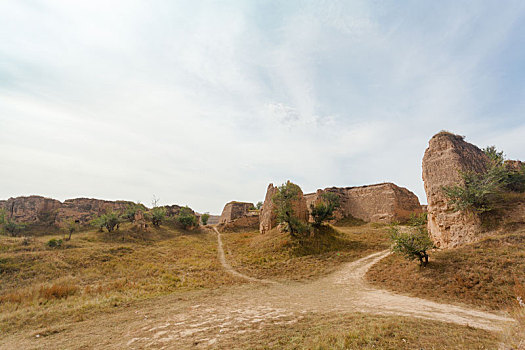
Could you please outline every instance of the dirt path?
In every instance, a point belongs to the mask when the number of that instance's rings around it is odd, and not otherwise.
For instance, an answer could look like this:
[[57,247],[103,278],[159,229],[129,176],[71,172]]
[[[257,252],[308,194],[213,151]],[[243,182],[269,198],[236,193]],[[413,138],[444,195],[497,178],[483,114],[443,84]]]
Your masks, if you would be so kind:
[[388,251],[378,252],[356,261],[347,264],[337,272],[312,283],[297,283],[281,284],[266,280],[258,280],[235,271],[226,260],[220,233],[214,228],[217,234],[219,259],[226,270],[236,276],[261,285],[219,296],[202,304],[194,305],[185,312],[170,316],[161,324],[147,326],[142,329],[142,336],[131,337],[125,345],[141,347],[160,347],[164,345],[178,343],[183,344],[191,340],[193,345],[210,346],[217,342],[221,337],[233,337],[237,334],[249,331],[255,326],[260,327],[266,324],[291,324],[303,318],[304,314],[311,312],[362,312],[375,314],[407,316],[458,324],[493,331],[499,331],[504,323],[514,321],[504,316],[459,306],[437,303],[423,299],[405,296],[374,288],[365,282],[364,276],[370,267],[389,254]]
[[277,282],[263,279],[259,279],[248,276],[237,271],[233,269],[226,259],[224,251],[220,232],[218,231],[216,227],[212,227],[217,236],[218,244],[218,257],[221,264],[227,272],[237,277],[247,280],[251,282],[256,282],[266,284],[277,284]]
[[220,341],[233,341],[239,334],[255,331],[269,325],[287,326],[299,321],[308,313],[346,313],[361,312],[379,315],[398,315],[465,325],[491,331],[499,331],[504,324],[513,320],[504,316],[455,305],[441,304],[426,300],[397,294],[375,288],[366,283],[364,275],[372,265],[388,255],[388,251],[378,252],[345,265],[338,271],[316,281],[307,283],[291,282],[285,284],[252,278],[234,270],[226,260],[220,233],[217,232],[219,260],[226,270],[234,276],[248,280],[250,283],[195,298],[165,300],[165,306],[153,301],[139,307],[87,321],[83,325],[67,332],[39,340],[36,347],[34,337],[31,342],[27,337],[10,340],[25,348],[49,348],[70,348],[72,339],[88,348],[118,349],[122,348],[139,349],[149,348],[160,349],[210,348]]

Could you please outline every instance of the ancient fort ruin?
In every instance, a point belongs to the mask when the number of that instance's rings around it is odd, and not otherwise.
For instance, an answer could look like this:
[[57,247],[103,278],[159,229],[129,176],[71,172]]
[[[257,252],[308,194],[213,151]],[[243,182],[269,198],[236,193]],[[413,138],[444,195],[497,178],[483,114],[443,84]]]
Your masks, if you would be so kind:
[[[313,193],[302,195],[297,200],[295,204],[295,211],[299,218],[305,221],[311,221],[309,212],[311,204],[314,204],[320,197],[323,192],[330,192],[335,193],[339,197],[341,206],[335,212],[335,221],[348,217],[352,217],[360,219],[367,222],[388,223],[407,220],[411,214],[417,214],[422,212],[422,208],[416,195],[407,189],[396,185],[392,183],[383,183],[379,184],[355,187],[338,188],[334,187],[318,190]],[[268,187],[265,199],[260,216],[260,232],[264,233],[277,226],[275,214],[273,210],[274,205],[271,199],[277,190],[271,183]]]

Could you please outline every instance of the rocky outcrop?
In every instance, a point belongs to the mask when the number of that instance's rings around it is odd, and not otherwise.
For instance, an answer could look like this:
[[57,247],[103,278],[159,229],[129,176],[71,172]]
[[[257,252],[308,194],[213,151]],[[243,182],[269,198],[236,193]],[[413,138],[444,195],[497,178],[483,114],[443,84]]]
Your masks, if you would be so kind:
[[178,215],[179,214],[182,207],[178,205],[167,205],[163,207],[166,209],[166,216],[169,217],[173,217]]
[[506,160],[504,163],[505,167],[509,170],[518,171],[522,171],[525,166],[525,162],[524,162],[517,160]]
[[111,201],[88,198],[78,198],[74,199],[66,199],[58,210],[56,221],[59,222],[72,219],[81,223],[84,224],[88,222],[92,219],[109,211],[113,211],[122,213],[127,209],[129,205],[133,205],[135,203],[128,201]]
[[463,137],[446,132],[441,132],[432,137],[425,152],[422,165],[424,186],[427,197],[428,229],[430,235],[437,247],[446,248],[453,247],[476,240],[481,234],[481,223],[478,216],[468,212],[460,211],[454,212],[448,204],[448,201],[443,191],[443,187],[457,184],[462,185],[464,181],[460,173],[468,171],[483,172],[487,170],[488,158],[479,148],[465,141]]
[[[129,201],[110,201],[97,199],[85,198],[67,199],[63,203],[58,200],[37,196],[11,198],[0,202],[0,208],[4,209],[8,218],[12,219],[17,222],[31,225],[59,225],[67,220],[74,220],[81,224],[86,224],[94,218],[110,211],[114,211],[122,214],[131,205],[137,205]],[[164,206],[166,207],[167,216],[176,216],[180,211],[181,207],[177,205]],[[142,210],[148,210],[143,205]],[[201,219],[196,213],[197,219]]]
[[274,187],[272,183],[270,183],[267,189],[264,202],[260,213],[260,218],[259,231],[263,234],[267,232],[277,225],[275,213],[274,212],[275,206],[272,200],[273,196],[274,196],[278,189]]
[[335,187],[329,188],[305,195],[306,200],[308,207],[316,202],[320,200],[322,193],[327,192],[335,193],[339,198],[340,206],[334,213],[334,222],[349,216],[368,222],[389,223],[396,221],[402,222],[407,220],[412,213],[422,213],[422,208],[416,195],[407,189],[396,185],[392,183],[381,183],[372,185],[353,187],[339,188]]
[[[266,233],[273,228],[277,226],[277,223],[275,209],[275,205],[272,200],[273,196],[277,193],[278,189],[272,185],[274,184],[269,184],[268,188],[266,193],[265,200],[261,209],[260,216],[260,220],[259,229],[262,234]],[[301,220],[308,221],[309,215],[305,197],[301,191],[298,195],[297,199],[292,202],[292,206],[294,211],[295,216]]]
[[134,228],[138,231],[145,231],[147,227],[147,226],[143,211],[139,209],[139,210],[136,211],[133,220],[133,224]]
[[254,213],[259,214],[252,210],[254,207],[253,203],[233,201],[226,204],[223,210],[220,218],[218,223],[228,223],[240,218],[247,216],[255,216]]
[[2,204],[7,217],[17,222],[22,222],[28,224],[42,223],[43,224],[53,224],[55,221],[59,210],[62,205],[60,201],[53,199],[40,196],[29,196],[23,197],[10,198]]

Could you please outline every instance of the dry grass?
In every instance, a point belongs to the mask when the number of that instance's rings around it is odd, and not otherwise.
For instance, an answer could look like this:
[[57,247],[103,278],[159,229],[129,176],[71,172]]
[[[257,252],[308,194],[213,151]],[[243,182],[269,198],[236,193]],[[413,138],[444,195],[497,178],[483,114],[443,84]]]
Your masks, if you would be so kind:
[[295,280],[313,279],[331,272],[343,263],[355,260],[368,254],[388,248],[389,244],[386,229],[382,226],[368,224],[359,226],[343,227],[326,227],[317,235],[300,239],[292,239],[289,234],[280,232],[275,229],[262,236],[257,230],[243,233],[223,233],[227,257],[234,268],[248,275],[260,278]]
[[378,316],[357,313],[343,315],[327,314],[323,315],[311,314],[292,325],[279,325],[267,327],[257,333],[251,332],[236,336],[234,341],[223,341],[218,344],[218,348],[229,349],[345,349],[491,349],[497,348],[498,336],[489,332],[467,327],[425,320],[417,320],[404,317]]
[[72,240],[64,243],[61,248],[50,248],[45,245],[48,240],[57,236],[36,237],[29,241],[23,238],[0,236],[0,307],[2,311],[0,318],[0,328],[4,331],[20,330],[28,326],[37,327],[65,317],[75,320],[102,311],[106,312],[117,306],[141,299],[167,294],[234,284],[240,282],[223,271],[217,259],[215,235],[205,231],[186,232],[168,228],[152,229],[146,234],[138,234],[127,231],[122,230],[112,235],[93,231],[74,235]]
[[459,302],[469,304],[488,309],[509,309],[515,304],[516,298],[514,286],[525,283],[525,228],[511,233],[486,238],[479,242],[471,244],[455,249],[434,252],[430,254],[430,262],[426,268],[420,269],[415,263],[406,261],[401,257],[394,255],[387,257],[371,268],[367,275],[367,279],[375,285],[396,291],[444,302]]
[[516,303],[515,307],[511,314],[516,320],[517,322],[506,330],[503,336],[503,341],[505,345],[505,349],[516,349],[520,350],[525,349],[525,285],[516,280],[515,283],[514,290],[516,297],[515,301]]

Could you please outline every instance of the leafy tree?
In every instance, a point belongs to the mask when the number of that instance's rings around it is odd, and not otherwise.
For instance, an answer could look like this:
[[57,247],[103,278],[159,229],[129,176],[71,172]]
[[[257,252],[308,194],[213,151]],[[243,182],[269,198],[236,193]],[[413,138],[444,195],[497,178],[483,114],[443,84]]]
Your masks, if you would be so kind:
[[486,171],[481,173],[470,171],[461,173],[464,184],[443,187],[444,194],[448,197],[449,202],[455,211],[472,210],[479,213],[490,211],[496,208],[498,203],[502,202],[505,192],[525,192],[525,166],[518,169],[513,169],[505,165],[503,152],[498,151],[493,145],[483,150],[489,159]]
[[391,229],[390,236],[392,243],[392,252],[399,253],[409,260],[413,260],[418,259],[421,267],[425,267],[428,263],[428,256],[427,251],[434,247],[432,240],[431,240],[425,227],[421,226],[418,227],[416,232],[401,232],[398,227],[393,226]]
[[177,222],[178,222],[186,229],[198,225],[196,217],[191,209],[187,206],[182,208],[181,208],[176,218]]
[[205,213],[201,215],[201,220],[203,225],[206,226],[208,222],[210,215],[209,213]]
[[277,191],[272,198],[272,200],[276,206],[277,222],[282,225],[285,231],[289,232],[292,237],[296,237],[303,233],[307,232],[309,229],[308,224],[302,221],[298,218],[296,216],[293,209],[293,202],[299,199],[299,197],[302,192],[299,186],[289,181],[279,186]]
[[65,240],[70,240],[73,233],[78,231],[79,230],[79,226],[78,222],[73,219],[70,219],[66,221],[66,227],[67,231],[69,234],[68,238]]
[[109,232],[113,232],[114,230],[119,228],[119,224],[121,223],[121,220],[118,214],[112,211],[111,211],[96,218],[91,221],[91,224],[96,227],[98,227],[101,233],[104,227]]
[[91,219],[90,224],[95,227],[100,231],[98,232],[103,232],[103,228],[105,227],[105,219],[104,215]]
[[112,232],[116,227],[118,230],[118,227],[121,222],[120,218],[118,214],[112,211],[103,215],[104,217],[104,225],[108,232]]
[[339,198],[336,193],[330,192],[325,192],[321,194],[320,202],[319,200],[316,204],[310,204],[311,214],[314,220],[314,226],[319,227],[326,221],[334,219],[333,214],[334,210],[340,206]]
[[3,218],[4,222],[3,226],[5,231],[11,236],[15,236],[26,227],[26,225],[21,223],[18,223],[10,218]]
[[259,210],[261,210],[263,205],[263,202],[262,201],[258,201],[256,205],[256,209]]
[[407,223],[408,226],[415,226],[413,227],[422,226],[426,226],[427,222],[427,213],[425,212],[419,214],[411,213]]
[[5,222],[6,215],[5,210],[0,208],[0,225],[3,225]]
[[154,227],[159,227],[166,215],[166,208],[162,207],[153,207],[151,211],[151,221]]
[[474,172],[465,172],[461,174],[464,181],[464,185],[455,185],[443,187],[443,191],[449,200],[449,203],[455,211],[473,210],[481,213],[482,212],[490,211],[494,209],[494,203],[501,192],[501,184],[493,177]]
[[122,216],[123,218],[131,223],[133,223],[135,218],[135,215],[140,208],[141,210],[141,206],[139,204],[131,203],[129,203],[123,215]]
[[487,156],[490,160],[492,164],[497,165],[503,165],[503,163],[505,159],[504,152],[502,151],[498,151],[495,146],[487,146],[482,150]]

